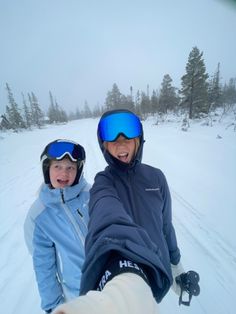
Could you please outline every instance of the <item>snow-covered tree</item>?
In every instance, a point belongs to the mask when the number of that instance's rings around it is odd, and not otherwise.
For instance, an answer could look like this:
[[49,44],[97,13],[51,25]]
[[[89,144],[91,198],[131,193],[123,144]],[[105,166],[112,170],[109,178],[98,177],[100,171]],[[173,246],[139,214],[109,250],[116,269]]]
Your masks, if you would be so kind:
[[148,114],[149,113],[151,112],[151,103],[149,98],[148,95],[143,92],[141,94],[141,101],[140,106],[141,112],[141,116],[145,118]]
[[230,107],[235,104],[236,104],[236,78],[230,78],[229,83],[224,85],[223,94],[223,99],[224,103]]
[[35,95],[32,91],[31,93],[31,110],[31,115],[34,126],[35,124],[39,129],[43,124],[43,120],[44,116],[43,112],[40,108],[37,97]]
[[23,106],[23,113],[25,124],[27,128],[30,128],[32,124],[32,120],[30,108],[28,106],[24,95],[22,92]]
[[133,103],[131,95],[124,96],[126,95],[121,94],[120,100],[120,104],[119,108],[121,108],[129,110],[134,111],[134,103]]
[[88,118],[92,116],[92,113],[87,101],[85,100],[83,111],[83,118]]
[[220,63],[218,63],[216,72],[214,74],[212,78],[210,79],[209,84],[208,90],[208,94],[209,110],[213,110],[218,107],[222,105],[222,88],[220,82]]
[[157,91],[153,90],[151,98],[151,112],[152,114],[160,112],[160,108],[158,95]]
[[138,115],[141,116],[141,94],[139,90],[138,89],[135,97],[135,110]]
[[106,110],[118,109],[121,108],[121,93],[116,83],[114,83],[111,91],[108,91],[107,96],[105,102]]
[[178,97],[176,93],[176,88],[172,86],[172,79],[169,74],[165,74],[167,75],[164,75],[163,80],[161,84],[160,94],[159,99],[160,111],[164,113],[167,113],[168,110],[173,110],[177,105],[179,101]]
[[102,111],[99,105],[97,104],[92,111],[92,117],[96,118],[94,117],[100,117],[102,115]]
[[198,117],[202,113],[208,113],[208,96],[207,92],[208,86],[207,80],[209,75],[206,73],[206,69],[203,57],[203,52],[200,52],[197,47],[193,47],[193,48],[189,55],[188,61],[186,67],[186,74],[181,78],[182,82],[181,81],[182,87],[180,91],[181,97],[181,104],[180,102],[181,107],[187,109],[190,119]]
[[51,91],[49,91],[50,104],[49,106],[48,113],[49,123],[53,123],[57,121],[56,112],[56,110],[53,97]]
[[7,90],[9,106],[6,107],[6,110],[7,118],[11,125],[14,130],[16,130],[21,129],[26,127],[24,122],[17,104],[15,101],[13,94],[10,87],[8,83],[6,83],[6,90]]

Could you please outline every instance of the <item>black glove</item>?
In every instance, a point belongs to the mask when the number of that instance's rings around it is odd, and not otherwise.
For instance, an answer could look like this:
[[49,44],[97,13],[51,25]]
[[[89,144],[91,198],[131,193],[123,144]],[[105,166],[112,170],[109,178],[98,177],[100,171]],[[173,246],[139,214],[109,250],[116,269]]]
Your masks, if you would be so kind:
[[46,311],[45,310],[45,314],[48,314],[52,312],[52,310],[50,309]]
[[[176,283],[180,286],[181,292],[179,300],[179,305],[181,305],[181,304],[189,306],[191,301],[192,296],[198,296],[200,293],[200,287],[198,283],[199,283],[200,277],[198,273],[194,271],[188,271],[187,273],[183,273],[176,277],[175,279]],[[189,300],[184,302],[182,298],[183,292],[187,292],[187,293],[189,296]]]

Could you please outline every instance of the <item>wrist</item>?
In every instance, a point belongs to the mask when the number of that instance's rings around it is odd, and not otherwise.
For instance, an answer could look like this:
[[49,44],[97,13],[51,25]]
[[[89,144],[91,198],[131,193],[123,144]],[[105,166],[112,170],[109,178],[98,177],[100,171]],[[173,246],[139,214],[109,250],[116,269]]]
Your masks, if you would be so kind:
[[118,275],[123,273],[127,273],[127,272],[136,274],[143,278],[149,286],[149,282],[144,270],[143,267],[127,258],[125,258],[117,254],[114,258],[110,259],[106,266],[105,270],[102,275],[99,282],[98,283],[96,290],[101,291],[102,291],[107,282],[108,282],[113,278]]
[[171,268],[173,280],[175,280],[176,277],[185,272],[184,268],[183,267],[181,262],[180,262],[176,265],[171,264]]

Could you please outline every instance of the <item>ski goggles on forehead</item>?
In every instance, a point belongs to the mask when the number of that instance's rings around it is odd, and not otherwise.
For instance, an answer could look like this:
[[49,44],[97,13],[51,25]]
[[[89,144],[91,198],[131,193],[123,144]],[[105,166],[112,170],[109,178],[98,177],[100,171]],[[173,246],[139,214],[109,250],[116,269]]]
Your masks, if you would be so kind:
[[75,162],[84,160],[85,158],[85,153],[83,147],[78,144],[70,142],[62,141],[57,141],[59,142],[54,142],[50,144],[47,148],[46,153],[49,158],[60,160],[66,156],[67,155],[69,156],[71,160]]
[[98,126],[98,132],[100,137],[102,141],[106,141],[110,142],[115,141],[120,134],[124,135],[126,138],[130,139],[138,137],[142,135],[142,126],[139,118],[135,115],[131,113],[127,112],[117,112],[106,116],[101,119]]

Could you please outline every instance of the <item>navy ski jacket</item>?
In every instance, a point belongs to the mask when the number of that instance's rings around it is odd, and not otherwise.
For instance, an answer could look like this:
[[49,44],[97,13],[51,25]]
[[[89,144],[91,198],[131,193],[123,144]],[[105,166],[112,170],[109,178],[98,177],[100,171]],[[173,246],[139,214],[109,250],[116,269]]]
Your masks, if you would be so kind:
[[83,267],[80,292],[82,295],[97,288],[98,283],[111,256],[114,251],[123,256],[142,266],[147,276],[154,296],[157,302],[160,302],[169,289],[173,281],[171,271],[171,263],[177,265],[180,259],[180,252],[178,248],[174,228],[172,224],[171,201],[170,193],[166,179],[163,173],[158,169],[141,163],[142,150],[144,141],[141,136],[141,142],[137,153],[136,158],[132,164],[125,164],[117,160],[106,151],[100,140],[100,147],[109,166],[103,171],[97,174],[92,188],[90,191],[89,213],[90,217],[88,231],[89,229],[85,244],[86,259]]

